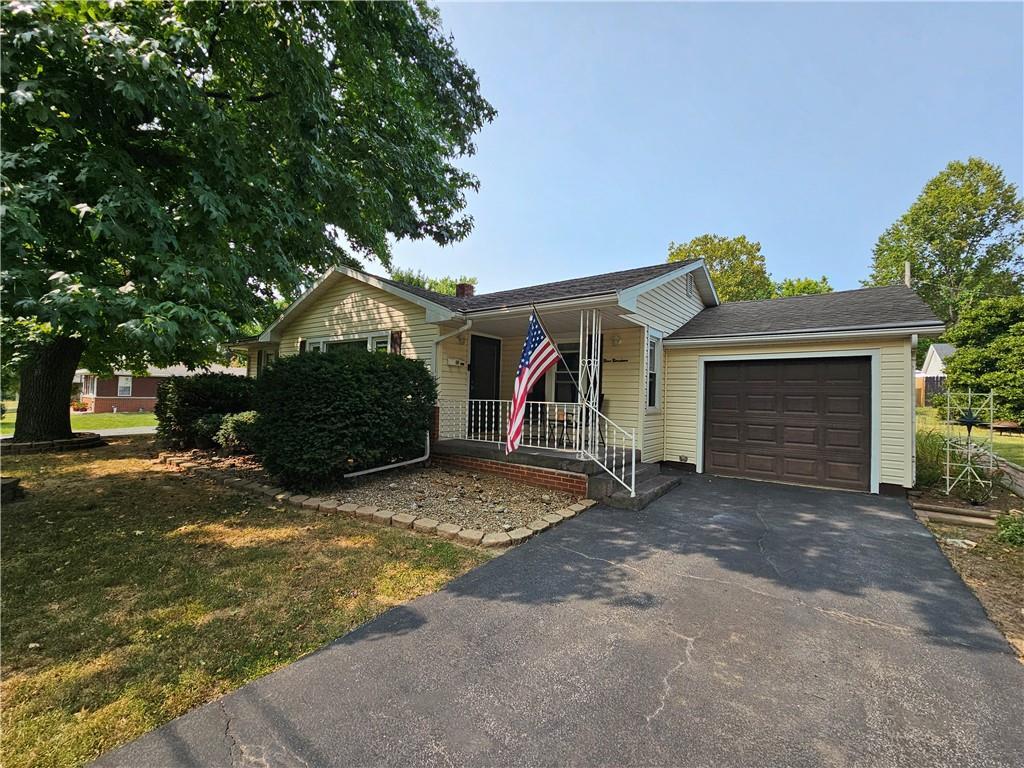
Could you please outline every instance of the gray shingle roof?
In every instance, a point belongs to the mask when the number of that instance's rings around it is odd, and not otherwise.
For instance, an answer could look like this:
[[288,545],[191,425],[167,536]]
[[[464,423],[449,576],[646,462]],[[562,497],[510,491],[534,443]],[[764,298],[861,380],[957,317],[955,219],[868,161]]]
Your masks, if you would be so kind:
[[470,312],[521,306],[537,303],[614,293],[655,278],[690,264],[692,260],[666,263],[591,276],[460,298],[441,294],[416,286],[412,286],[382,277],[377,279],[455,311]]
[[822,294],[757,301],[728,302],[704,310],[670,335],[668,339],[691,339],[805,332],[892,328],[934,325],[940,328],[941,322],[913,290],[902,285],[895,285]]
[[935,343],[931,345],[930,349],[934,350],[939,359],[944,361],[947,357],[955,352],[956,348],[954,345],[946,343]]

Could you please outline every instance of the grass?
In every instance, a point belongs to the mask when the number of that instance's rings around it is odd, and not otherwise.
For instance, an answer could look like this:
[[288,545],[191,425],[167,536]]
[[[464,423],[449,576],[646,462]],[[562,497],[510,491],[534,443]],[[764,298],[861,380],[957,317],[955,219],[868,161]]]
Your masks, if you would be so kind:
[[[1005,459],[1019,465],[1024,465],[1024,434],[1005,435],[993,434],[993,448],[995,453]],[[945,434],[946,425],[935,407],[918,407],[916,411],[917,415],[917,430],[922,431],[932,430]],[[966,435],[966,429],[958,426],[956,430],[959,435]]]
[[152,439],[122,438],[94,451],[4,458],[4,473],[22,478],[27,498],[5,506],[0,521],[4,549],[1,567],[3,611],[0,762],[6,767],[79,765],[193,708],[312,651],[393,606],[436,589],[490,557],[487,553],[343,518],[276,507],[152,463]]
[[[156,426],[156,416],[150,412],[144,413],[132,412],[130,413],[101,413],[97,414],[89,413],[72,413],[71,418],[71,426],[74,431],[86,431],[102,429],[115,429],[131,427]],[[0,422],[0,435],[8,435],[14,432],[16,416],[16,411],[9,411]]]

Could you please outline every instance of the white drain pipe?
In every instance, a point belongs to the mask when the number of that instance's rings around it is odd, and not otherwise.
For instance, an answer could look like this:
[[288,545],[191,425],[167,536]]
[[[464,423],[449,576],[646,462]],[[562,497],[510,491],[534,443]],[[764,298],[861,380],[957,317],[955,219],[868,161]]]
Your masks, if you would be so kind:
[[346,479],[374,473],[422,462],[428,460],[430,456],[430,431],[426,431],[425,452],[422,456],[412,459],[394,463],[387,465],[345,474],[342,476]]

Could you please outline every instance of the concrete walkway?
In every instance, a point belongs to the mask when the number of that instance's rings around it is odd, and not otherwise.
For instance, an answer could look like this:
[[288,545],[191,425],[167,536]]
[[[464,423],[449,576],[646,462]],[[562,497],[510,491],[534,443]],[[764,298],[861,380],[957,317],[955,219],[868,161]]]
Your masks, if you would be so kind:
[[472,571],[440,592],[394,609],[324,649],[183,717],[100,760],[105,766],[355,765],[876,766],[1019,766],[1024,748],[1024,668],[902,500],[689,475],[680,487],[638,514],[597,508]]

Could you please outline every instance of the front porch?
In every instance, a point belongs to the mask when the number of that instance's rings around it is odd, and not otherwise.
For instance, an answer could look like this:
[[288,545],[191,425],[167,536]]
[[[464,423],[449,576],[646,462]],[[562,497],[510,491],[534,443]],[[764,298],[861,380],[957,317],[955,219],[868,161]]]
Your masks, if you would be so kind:
[[[669,491],[681,481],[680,472],[666,469],[655,463],[641,464],[638,450],[635,467],[635,494],[615,479],[597,462],[578,453],[558,448],[524,446],[506,456],[503,442],[467,439],[440,439],[432,445],[432,457],[437,463],[455,468],[507,476],[532,485],[570,492],[582,498],[592,498],[618,508],[638,510]],[[617,464],[624,465],[628,457],[622,456]]]
[[[438,392],[437,438],[451,446],[460,446],[463,457],[505,465],[528,465],[534,472],[565,471],[575,474],[571,482],[604,474],[607,480],[634,494],[636,469],[640,461],[646,386],[644,330],[617,306],[582,306],[576,309],[545,312],[540,321],[561,355],[556,366],[538,380],[526,396],[519,452],[506,459],[504,452],[515,380],[532,307],[523,307],[473,319],[472,323],[440,337],[437,358]],[[589,496],[610,496],[610,486],[606,492]],[[573,465],[569,470],[551,465]]]

